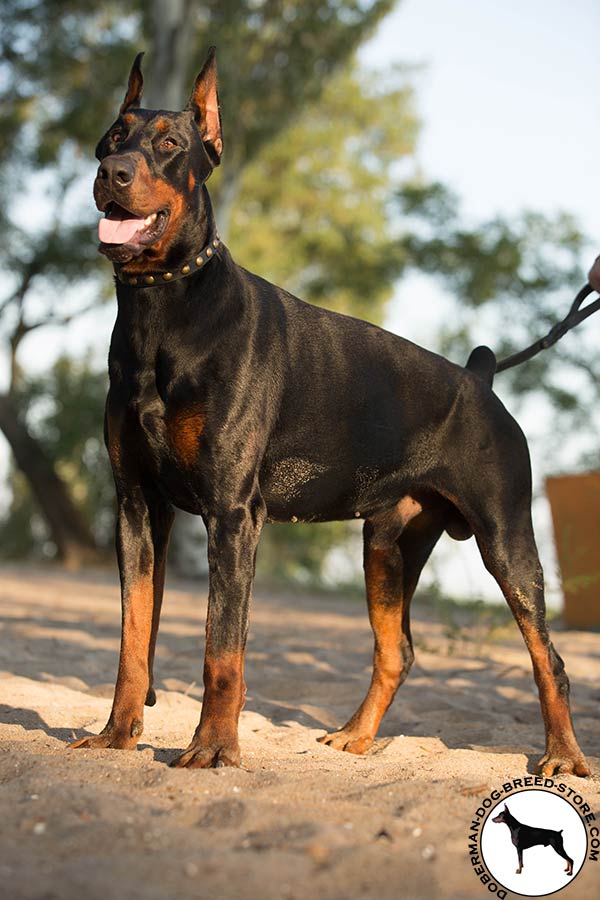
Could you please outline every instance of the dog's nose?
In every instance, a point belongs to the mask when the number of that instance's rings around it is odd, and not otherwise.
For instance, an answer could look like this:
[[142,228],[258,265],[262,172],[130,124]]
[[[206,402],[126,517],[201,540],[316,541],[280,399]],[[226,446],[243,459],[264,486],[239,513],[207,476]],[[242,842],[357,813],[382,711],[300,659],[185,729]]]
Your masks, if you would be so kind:
[[135,171],[132,163],[124,157],[114,156],[109,156],[101,164],[98,171],[98,179],[105,181],[110,185],[121,188],[126,187],[133,182]]

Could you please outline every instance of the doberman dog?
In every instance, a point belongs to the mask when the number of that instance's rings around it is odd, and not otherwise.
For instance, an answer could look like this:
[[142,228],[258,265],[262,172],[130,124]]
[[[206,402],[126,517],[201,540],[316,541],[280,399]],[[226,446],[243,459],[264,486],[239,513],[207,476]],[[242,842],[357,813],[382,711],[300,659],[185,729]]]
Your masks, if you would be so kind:
[[115,265],[118,312],[109,355],[110,385],[104,430],[118,497],[117,549],[122,591],[122,643],[111,717],[100,735],[82,739],[72,746],[134,748],[142,732],[143,706],[155,704],[152,672],[173,506],[202,516],[208,535],[209,586],[202,714],[190,745],[172,763],[183,768],[239,765],[238,720],[245,696],[243,668],[256,551],[263,523],[362,519],[368,612],[375,638],[373,674],[368,694],[343,728],[319,739],[332,748],[360,754],[372,746],[380,721],[414,660],[408,610],[421,570],[443,531],[460,540],[475,534],[484,562],[505,594],[530,651],[546,732],[546,751],[537,769],[547,775],[558,772],[590,773],[570,722],[568,678],[546,629],[542,574],[530,519],[531,480],[528,450],[523,433],[490,388],[495,359],[489,349],[477,349],[467,370],[371,324],[308,304],[237,265],[217,234],[206,181],[221,159],[223,145],[217,87],[216,56],[212,47],[183,112],[140,109],[143,84],[139,54],[133,65],[118,118],[98,143],[94,197],[104,216],[99,225],[100,249]]
[[518,867],[515,874],[521,874],[523,867],[523,851],[536,845],[551,846],[557,854],[567,861],[566,874],[572,876],[573,868],[573,861],[566,852],[563,845],[562,829],[558,831],[522,824],[510,812],[505,803],[503,811],[491,820],[496,823],[506,823],[510,830],[512,842],[516,849],[518,856]]

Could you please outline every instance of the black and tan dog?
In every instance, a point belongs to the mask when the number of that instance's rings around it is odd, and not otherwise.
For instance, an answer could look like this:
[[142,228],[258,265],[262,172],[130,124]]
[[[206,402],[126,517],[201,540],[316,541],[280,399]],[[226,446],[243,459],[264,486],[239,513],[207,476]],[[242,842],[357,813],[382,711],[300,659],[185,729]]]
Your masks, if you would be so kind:
[[522,432],[490,388],[495,362],[491,351],[476,351],[467,370],[372,325],[309,305],[237,265],[218,238],[205,182],[222,157],[222,140],[214,54],[211,50],[185,110],[176,113],[139,108],[143,85],[139,56],[133,65],[120,115],[98,144],[99,167],[93,191],[98,208],[106,214],[100,223],[100,249],[115,265],[119,308],[109,356],[110,386],[106,410],[106,437],[118,494],[117,550],[122,584],[123,630],[118,677],[111,716],[102,733],[72,746],[134,748],[142,732],[143,704],[153,705],[152,668],[162,598],[167,544],[175,506],[202,516],[207,529],[210,580],[202,716],[190,745],[173,764],[194,767],[239,765],[238,720],[245,693],[243,665],[256,551],[263,523],[363,519],[367,602],[375,640],[373,677],[365,699],[344,727],[320,740],[334,748],[360,754],[371,747],[380,722],[413,660],[408,608],[424,563],[444,530],[460,540],[474,532],[486,567],[497,578],[530,650],[546,732],[546,748],[539,771],[589,773],[570,721],[568,677],[546,631],[542,574],[530,519],[531,483],[528,449]]
[[573,874],[573,860],[565,851],[563,843],[562,830],[553,830],[535,826],[530,826],[519,822],[510,812],[506,804],[503,810],[491,820],[496,823],[505,823],[509,827],[512,842],[517,851],[518,859],[518,867],[515,874],[521,874],[523,867],[523,851],[534,846],[551,846],[559,856],[566,860],[567,864],[565,871],[568,876]]

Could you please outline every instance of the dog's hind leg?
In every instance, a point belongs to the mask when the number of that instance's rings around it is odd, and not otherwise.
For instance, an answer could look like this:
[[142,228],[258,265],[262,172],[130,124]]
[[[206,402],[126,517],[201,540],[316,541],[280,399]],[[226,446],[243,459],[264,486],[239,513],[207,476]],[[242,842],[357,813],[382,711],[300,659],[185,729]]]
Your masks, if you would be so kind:
[[364,528],[364,564],[369,616],[374,635],[373,673],[368,693],[359,708],[341,730],[322,737],[318,740],[336,749],[354,753],[364,753],[372,745],[381,720],[401,683],[406,679],[414,658],[409,619],[409,607],[422,569],[444,528],[442,512],[421,512],[418,504],[411,508],[415,517],[408,525],[407,520],[411,507],[409,503],[404,503],[404,518],[399,522],[391,516],[384,524],[367,521]]
[[564,848],[563,839],[561,834],[558,834],[556,841],[552,842],[552,846],[556,853],[567,861],[567,866],[565,870],[567,875],[572,875],[574,862],[572,858],[569,857]]
[[563,662],[550,640],[546,624],[543,575],[532,530],[530,510],[526,499],[514,492],[506,491],[491,507],[497,512],[494,522],[489,520],[481,527],[473,526],[484,563],[499,584],[521,631],[532,660],[533,672],[539,695],[546,736],[546,751],[535,770],[548,777],[558,773],[573,773],[581,776],[589,775],[590,771],[574,734],[569,705],[569,683]]

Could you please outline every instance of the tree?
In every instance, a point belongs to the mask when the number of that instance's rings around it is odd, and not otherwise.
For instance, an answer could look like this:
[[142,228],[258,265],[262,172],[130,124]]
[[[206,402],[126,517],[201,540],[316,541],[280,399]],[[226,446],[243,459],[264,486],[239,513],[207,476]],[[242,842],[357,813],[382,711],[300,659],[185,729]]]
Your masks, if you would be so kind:
[[[81,203],[80,182],[91,174],[91,148],[114,114],[131,58],[141,39],[156,49],[159,81],[155,81],[154,98],[162,91],[169,102],[177,96],[186,73],[190,85],[208,44],[216,41],[229,49],[221,61],[221,89],[226,102],[225,128],[229,133],[229,178],[220,180],[222,233],[244,169],[296,117],[307,102],[319,96],[327,78],[347,60],[393,4],[393,0],[375,0],[368,4],[345,0],[307,0],[303,2],[216,2],[199,5],[183,0],[133,4],[125,15],[121,4],[108,2],[95,9],[73,0],[46,3],[29,0],[2,0],[1,69],[4,87],[0,107],[0,181],[6,199],[0,211],[0,222],[7,237],[0,248],[0,263],[7,274],[7,291],[0,299],[0,330],[6,340],[9,358],[8,385],[0,403],[0,426],[51,530],[59,556],[73,563],[88,557],[94,542],[64,481],[34,435],[23,409],[19,408],[21,373],[18,354],[27,335],[47,324],[64,324],[101,300],[103,289],[95,247],[90,240],[93,218],[89,204]],[[47,191],[46,209],[39,206],[40,189]],[[34,205],[38,212],[33,219],[28,212]],[[172,39],[164,40],[164,25]]]
[[413,94],[403,70],[388,72],[384,82],[378,73],[359,70],[355,62],[348,63],[329,81],[318,100],[308,105],[292,124],[265,147],[260,155],[247,165],[239,186],[239,201],[231,218],[231,242],[240,261],[312,302],[381,323],[395,281],[409,258],[394,236],[396,218],[391,201],[403,183],[401,161],[413,155],[418,126],[414,111]]
[[[586,279],[581,267],[581,256],[588,242],[571,216],[563,212],[551,217],[525,211],[512,222],[496,218],[466,229],[462,223],[459,200],[442,184],[406,184],[397,196],[408,228],[401,242],[411,266],[440,279],[455,298],[454,316],[438,334],[438,350],[462,363],[476,343],[489,343],[500,359],[524,348],[537,338],[544,336],[567,312],[574,295]],[[600,466],[600,366],[595,348],[600,324],[596,315],[561,340],[558,344],[523,365],[496,376],[495,390],[526,407],[547,412],[552,434],[544,435],[540,448],[552,468]]]
[[[135,2],[125,14],[120,4],[109,2],[96,9],[75,0],[0,0],[3,95],[0,105],[0,181],[6,199],[0,211],[5,239],[0,247],[0,264],[5,270],[5,295],[0,297],[0,333],[6,341],[10,359],[8,388],[0,403],[0,426],[16,450],[20,442],[28,451],[14,454],[51,529],[59,554],[75,561],[85,555],[93,539],[73,490],[77,484],[60,464],[57,445],[42,438],[40,404],[26,402],[30,379],[20,366],[20,350],[29,333],[50,323],[63,324],[112,295],[108,267],[98,256],[92,236],[96,215],[89,200],[93,143],[114,117],[134,53],[148,46],[146,99],[149,105],[181,106],[209,44],[219,45],[220,90],[226,148],[224,162],[210,182],[220,229],[229,239],[238,260],[311,300],[379,322],[395,281],[410,264],[440,276],[458,298],[456,324],[440,336],[440,346],[462,362],[475,341],[489,341],[489,332],[478,327],[481,317],[494,317],[494,304],[521,301],[504,335],[519,347],[540,333],[541,318],[555,320],[551,291],[580,277],[573,266],[582,239],[568,219],[552,222],[534,215],[515,223],[493,221],[472,229],[463,227],[456,200],[441,187],[404,182],[404,168],[396,164],[412,153],[417,128],[409,82],[401,69],[382,77],[357,69],[354,51],[393,5],[392,0],[366,3],[346,0],[232,0],[195,4],[188,0]],[[511,375],[516,389],[529,389],[535,368],[572,417],[576,413],[573,394],[567,396],[548,368],[550,354]],[[302,572],[320,567],[323,557],[323,528],[319,528],[320,555],[309,546],[302,549]],[[55,404],[59,381],[49,378],[46,399]],[[297,541],[292,530],[281,529],[281,541]]]
[[[106,372],[96,372],[87,359],[74,360],[61,356],[45,376],[23,377],[15,393],[19,413],[32,422],[26,438],[35,444],[37,455],[48,461],[48,468],[34,473],[50,481],[45,486],[43,495],[54,496],[54,479],[67,486],[77,517],[76,523],[67,523],[90,536],[89,550],[92,558],[96,559],[95,548],[106,548],[113,543],[114,495],[108,459],[103,444],[102,430],[103,410],[107,386]],[[51,543],[63,527],[63,509],[59,504],[41,517],[32,500],[32,493],[19,468],[11,473],[12,498],[8,518],[0,523],[0,546],[3,557],[15,557],[26,552],[47,557],[53,555]],[[20,443],[16,440],[15,464],[19,466]],[[64,541],[69,550],[69,531],[65,528]],[[9,430],[14,419],[9,419],[6,426]],[[66,553],[65,562],[73,562]]]

